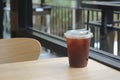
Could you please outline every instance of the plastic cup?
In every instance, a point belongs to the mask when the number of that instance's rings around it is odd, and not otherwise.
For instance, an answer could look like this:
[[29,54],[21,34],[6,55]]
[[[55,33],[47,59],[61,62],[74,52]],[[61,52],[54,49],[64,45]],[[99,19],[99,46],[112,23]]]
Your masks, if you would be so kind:
[[70,30],[63,34],[66,36],[67,43],[68,55],[69,63],[70,67],[74,67],[79,68],[86,67],[88,62],[89,50],[91,38],[93,35],[90,31],[88,31],[85,29],[82,29],[78,30]]

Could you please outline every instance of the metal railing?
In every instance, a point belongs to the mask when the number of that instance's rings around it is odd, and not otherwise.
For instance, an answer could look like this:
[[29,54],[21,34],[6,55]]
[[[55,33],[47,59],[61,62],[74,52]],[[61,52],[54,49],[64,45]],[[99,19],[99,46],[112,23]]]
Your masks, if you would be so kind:
[[[76,15],[76,8],[64,7],[52,6],[49,14],[46,13],[46,16],[45,14],[43,15],[39,15],[39,17],[35,15],[34,16],[34,23],[33,21],[35,28],[37,25],[37,29],[39,27],[40,30],[45,32],[49,32],[47,33],[54,35],[61,37],[65,37],[64,36],[63,32],[64,34],[67,30],[76,29],[76,28],[79,29],[79,26],[77,26],[76,22],[75,22],[77,18]],[[82,13],[86,12],[85,13],[81,18],[86,17],[86,13],[87,14],[86,11],[82,10],[85,12],[82,12]],[[43,12],[44,14],[44,11]]]
[[[108,26],[106,26],[107,30],[107,34],[104,37],[105,40],[102,43],[101,41],[101,37],[100,33],[101,34],[100,30],[101,22],[101,12],[100,10],[92,9],[94,10],[89,10],[90,11],[89,14],[89,24],[85,24],[87,23],[87,12],[88,10],[82,9],[82,14],[83,12],[82,19],[83,17],[82,21],[84,22],[84,27],[85,29],[87,25],[89,26],[91,31],[93,32],[94,36],[92,39],[91,46],[97,49],[99,49],[104,50],[108,52],[113,53],[116,55],[120,55],[120,39],[119,34],[120,36],[120,30],[119,25],[120,25],[119,21],[120,17],[120,13],[118,12],[114,12],[114,27],[110,28],[108,24]],[[50,8],[50,13],[42,15],[38,14],[40,15],[34,15],[34,27],[38,28],[40,30],[52,35],[54,35],[64,38],[64,32],[68,31],[66,30],[74,29],[74,26],[78,29],[79,29],[79,27],[77,28],[77,24],[76,23],[78,22],[75,22],[77,18],[76,15],[79,15],[76,12],[77,8],[64,7],[54,6],[49,6]],[[105,48],[102,47],[105,46]]]

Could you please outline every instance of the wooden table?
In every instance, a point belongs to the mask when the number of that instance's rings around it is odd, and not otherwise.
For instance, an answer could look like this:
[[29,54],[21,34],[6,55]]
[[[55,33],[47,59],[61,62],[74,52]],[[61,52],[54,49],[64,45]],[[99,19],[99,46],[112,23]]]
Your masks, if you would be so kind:
[[52,59],[47,59],[35,61],[22,62],[12,63],[4,64],[0,64],[0,80],[120,80],[120,72],[104,65],[90,59],[89,58],[89,63],[87,67],[83,68],[70,68],[68,62],[68,58],[54,58]]

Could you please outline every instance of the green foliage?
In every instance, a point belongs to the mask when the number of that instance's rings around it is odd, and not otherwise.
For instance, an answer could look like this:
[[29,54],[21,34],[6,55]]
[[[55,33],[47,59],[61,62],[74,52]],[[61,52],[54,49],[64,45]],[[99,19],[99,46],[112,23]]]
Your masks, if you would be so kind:
[[[72,3],[71,0],[46,0],[46,2],[44,3],[51,5],[57,6],[61,6],[70,7]],[[76,3],[76,0],[75,1]]]

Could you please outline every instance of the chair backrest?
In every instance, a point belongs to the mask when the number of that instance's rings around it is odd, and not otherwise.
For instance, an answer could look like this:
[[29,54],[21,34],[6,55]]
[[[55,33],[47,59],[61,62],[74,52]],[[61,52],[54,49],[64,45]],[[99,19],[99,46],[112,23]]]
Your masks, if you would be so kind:
[[18,62],[31,60],[35,60],[38,59],[39,56],[41,51],[41,46],[40,42],[35,39],[29,38],[12,38],[8,39],[0,39],[0,63],[5,63]]

